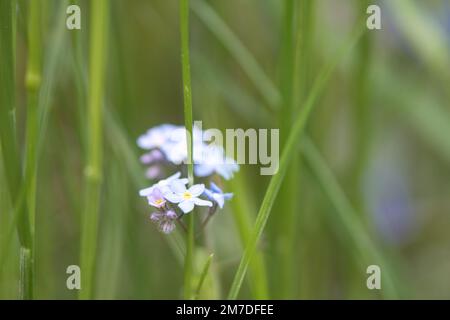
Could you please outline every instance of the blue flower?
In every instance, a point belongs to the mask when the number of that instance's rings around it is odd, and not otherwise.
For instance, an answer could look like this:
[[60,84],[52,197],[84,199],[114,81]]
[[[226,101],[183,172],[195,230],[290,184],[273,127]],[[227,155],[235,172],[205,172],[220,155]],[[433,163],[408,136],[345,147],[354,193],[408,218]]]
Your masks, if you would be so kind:
[[234,159],[227,157],[226,156],[222,147],[216,146],[208,146],[204,147],[197,155],[194,150],[194,164],[195,162],[194,171],[195,175],[199,177],[205,177],[216,173],[223,177],[224,179],[228,180],[232,178],[235,172],[239,171],[239,166]]
[[186,188],[185,183],[179,180],[175,180],[170,183],[168,191],[164,193],[164,198],[172,203],[176,203],[181,210],[186,214],[190,212],[194,209],[195,205],[200,206],[205,206],[212,207],[213,203],[209,201],[205,200],[199,198],[200,195],[204,193],[205,187],[203,184],[192,185],[189,189]]
[[218,206],[222,209],[224,205],[225,200],[229,200],[233,197],[233,193],[223,193],[223,192],[217,185],[212,182],[210,184],[210,189],[206,189],[204,190],[204,194],[212,201],[213,201],[218,204]]

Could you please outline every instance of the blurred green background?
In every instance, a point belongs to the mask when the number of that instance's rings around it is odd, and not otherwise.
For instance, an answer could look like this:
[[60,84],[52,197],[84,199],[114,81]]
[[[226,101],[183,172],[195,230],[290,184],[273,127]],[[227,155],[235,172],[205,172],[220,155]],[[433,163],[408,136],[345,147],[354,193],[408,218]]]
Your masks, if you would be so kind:
[[[368,290],[366,268],[370,265],[388,265],[398,298],[450,298],[450,40],[450,2],[446,0],[423,1],[407,0],[384,1],[336,0],[191,0],[190,30],[194,120],[203,120],[203,128],[279,128],[282,142],[289,134],[289,123],[305,102],[322,67],[334,58],[361,18],[367,17],[366,7],[373,3],[381,6],[382,30],[367,31],[333,73],[307,125],[307,131],[351,209],[352,217],[361,223],[362,231],[383,254],[383,261],[361,255],[352,228],[346,228],[339,219],[339,202],[321,184],[308,158],[299,151],[288,171],[259,246],[258,262],[251,265],[239,298],[332,299],[388,299],[383,290]],[[110,0],[107,32],[106,77],[103,117],[103,171],[94,297],[101,299],[181,299],[183,279],[183,266],[170,239],[181,240],[159,233],[149,219],[151,209],[138,195],[138,190],[151,184],[144,176],[145,168],[139,164],[140,151],[135,142],[138,136],[154,125],[165,123],[183,124],[183,113],[178,0]],[[28,97],[25,80],[30,42],[28,26],[30,1],[39,1],[41,10],[42,78],[38,102],[41,118],[37,172],[35,255],[35,299],[73,299],[78,292],[66,289],[66,266],[79,264],[86,150],[88,146],[86,93],[89,89],[89,32],[94,16],[90,10],[90,1],[36,0],[18,0],[16,10],[15,68],[16,128],[19,152],[23,160]],[[246,235],[250,231],[271,177],[259,175],[259,166],[243,165],[235,179],[227,183],[226,190],[234,193],[234,198],[224,211],[217,214],[197,243],[198,269],[208,253],[215,253],[212,264],[200,298],[225,298],[242,255]],[[0,299],[18,298],[19,278],[19,241],[17,235],[8,238],[13,206],[5,178],[6,167],[0,164],[0,237],[3,258],[0,279]],[[82,30],[68,31],[65,26],[67,4],[78,3],[82,13]],[[259,295],[257,286],[266,281],[268,285],[267,295]],[[0,72],[6,69],[2,60]],[[291,111],[290,104],[299,105]]]

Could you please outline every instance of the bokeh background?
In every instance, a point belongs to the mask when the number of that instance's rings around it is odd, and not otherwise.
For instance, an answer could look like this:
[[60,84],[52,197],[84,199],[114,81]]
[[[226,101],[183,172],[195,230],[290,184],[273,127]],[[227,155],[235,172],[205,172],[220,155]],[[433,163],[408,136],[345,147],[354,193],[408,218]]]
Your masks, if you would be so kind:
[[[289,133],[289,122],[298,112],[291,114],[285,108],[287,97],[292,97],[301,109],[321,68],[334,58],[365,13],[368,4],[379,4],[382,11],[382,30],[368,31],[339,64],[317,103],[306,130],[334,178],[341,193],[352,207],[352,217],[360,222],[364,232],[383,255],[384,262],[360,254],[356,237],[339,221],[336,207],[300,150],[288,172],[258,248],[257,263],[252,264],[239,298],[259,298],[257,286],[267,282],[267,297],[287,299],[376,299],[387,298],[382,290],[368,290],[366,268],[370,265],[388,265],[399,298],[450,299],[450,196],[450,2],[446,0],[423,1],[407,0],[382,1],[338,0],[191,0],[190,32],[194,119],[203,121],[203,128],[280,128],[282,142]],[[173,243],[181,239],[159,233],[149,219],[151,208],[138,195],[138,190],[153,183],[145,178],[145,169],[139,162],[140,151],[134,141],[151,126],[166,123],[183,124],[183,113],[178,0],[109,0],[109,11],[106,90],[103,117],[103,175],[95,283],[95,299],[177,299],[182,297],[183,267]],[[39,0],[42,4],[42,58],[43,74],[39,106],[42,117],[37,181],[35,261],[36,265],[35,297],[39,299],[74,299],[77,293],[66,288],[66,266],[79,264],[81,216],[85,184],[83,177],[88,143],[86,99],[82,89],[89,67],[89,32],[92,18],[89,1]],[[225,298],[243,252],[246,234],[250,232],[270,178],[259,174],[259,166],[243,165],[235,178],[226,184],[226,190],[234,193],[234,198],[225,209],[214,217],[197,243],[198,269],[209,253],[215,254],[201,298]],[[7,249],[0,276],[0,298],[17,299],[19,283],[19,239],[7,237],[12,207],[5,179],[5,167],[0,165],[0,240]],[[15,93],[18,142],[23,156],[27,95],[24,83],[29,45],[27,28],[29,0],[17,0],[16,73]],[[65,26],[66,10],[68,3],[78,3],[82,11],[82,30],[68,31]],[[300,82],[293,82],[296,25],[301,23]]]

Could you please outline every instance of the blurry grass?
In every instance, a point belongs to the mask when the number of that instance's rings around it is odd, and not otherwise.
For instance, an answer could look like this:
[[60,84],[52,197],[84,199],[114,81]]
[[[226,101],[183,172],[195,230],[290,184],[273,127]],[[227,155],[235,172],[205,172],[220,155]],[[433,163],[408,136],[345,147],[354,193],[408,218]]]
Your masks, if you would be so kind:
[[[253,219],[252,212],[256,212],[256,208],[253,204],[254,200],[248,195],[245,197],[237,197],[232,201],[233,211],[233,215],[243,247],[250,241]],[[255,255],[250,264],[250,276],[249,274],[250,286],[255,299],[266,299],[270,298],[267,280],[268,279],[267,272],[265,265],[264,257],[261,250],[256,250]],[[242,171],[236,175],[228,184],[235,194],[239,195],[244,194],[248,194],[248,186],[245,183]]]
[[[26,141],[25,176],[24,180],[26,197],[28,212],[28,218],[30,222],[31,244],[31,249],[28,257],[31,261],[31,270],[29,270],[30,282],[32,286],[34,285],[35,271],[34,261],[35,257],[35,235],[36,193],[38,157],[39,127],[39,96],[42,79],[42,48],[42,28],[43,24],[41,11],[42,9],[40,1],[33,1],[30,5],[29,9],[28,28],[28,58],[27,69],[25,79],[25,85],[27,92],[27,108],[26,131]],[[29,291],[33,294],[33,286]]]
[[279,92],[268,77],[261,69],[253,56],[211,7],[208,3],[203,0],[193,0],[191,6],[192,10],[196,15],[224,45],[225,47],[236,60],[244,70],[261,95],[267,103],[267,105],[271,110],[275,109],[279,106],[281,99]]
[[213,258],[214,254],[210,254],[207,259],[202,269],[201,273],[200,278],[196,287],[194,295],[194,299],[197,299],[199,296],[206,278]]
[[92,14],[91,19],[92,26],[90,32],[90,56],[89,81],[90,89],[88,95],[88,123],[87,164],[85,170],[85,180],[86,185],[84,203],[85,204],[82,217],[81,268],[83,270],[82,285],[79,297],[82,299],[88,299],[94,296],[94,279],[96,254],[100,204],[102,176],[103,167],[102,162],[103,144],[102,140],[103,132],[103,111],[105,83],[105,55],[107,51],[107,42],[108,0],[99,0],[91,3]]
[[391,299],[399,298],[398,293],[390,267],[384,257],[375,244],[375,242],[368,236],[366,228],[361,222],[361,218],[353,208],[339,185],[334,177],[332,172],[313,144],[310,139],[304,139],[302,145],[302,151],[307,162],[317,180],[327,197],[336,209],[336,215],[328,210],[325,211],[331,215],[327,217],[331,221],[337,221],[340,229],[345,230],[342,234],[349,238],[350,243],[346,246],[349,248],[355,248],[357,252],[356,256],[365,260],[365,265],[376,264],[381,266],[382,272],[383,294],[386,298]]
[[260,208],[251,237],[247,244],[245,251],[240,263],[231,287],[228,298],[231,299],[236,299],[244,278],[250,261],[254,254],[258,240],[261,236],[266,224],[277,194],[279,190],[285,174],[308,119],[315,105],[317,100],[322,93],[332,73],[343,56],[348,53],[366,28],[365,24],[358,24],[356,28],[357,32],[353,36],[343,47],[335,59],[328,64],[319,74],[309,95],[303,107],[295,120],[284,149],[281,156],[278,173],[272,177]]
[[32,259],[30,252],[32,249],[32,238],[26,205],[22,205],[23,195],[21,191],[22,174],[21,173],[21,163],[17,144],[15,118],[16,112],[15,85],[15,51],[16,47],[15,42],[15,19],[13,18],[15,14],[15,2],[7,0],[0,0],[0,40],[0,59],[3,65],[0,75],[0,138],[2,146],[3,163],[5,170],[6,180],[10,196],[13,204],[14,216],[12,222],[17,224],[18,231],[21,245],[20,253],[21,257],[21,265],[20,294],[22,298],[27,299],[32,298]]
[[[238,273],[235,279],[234,285],[236,285],[231,289],[229,298],[235,298],[237,294],[237,290],[239,289],[236,289],[238,286],[236,281],[241,281],[242,283],[242,280],[235,280],[240,278],[237,277],[240,276],[238,270]],[[241,62],[241,64],[246,62],[239,61]],[[353,246],[355,244],[353,244],[349,246]],[[246,263],[245,260],[242,261],[244,261],[243,263]],[[390,294],[391,293],[388,293],[388,297]],[[218,24],[216,25],[220,25],[222,24]],[[245,255],[244,257],[243,259],[245,259]],[[300,44],[296,44],[299,45],[300,47]],[[229,42],[228,45],[230,45]],[[299,82],[299,80],[296,81]],[[236,37],[235,39],[237,39]],[[301,39],[300,41],[302,41]],[[304,79],[303,81],[305,81]],[[299,99],[298,97],[297,99]],[[242,265],[242,263],[240,264]]]
[[[372,129],[371,120],[371,99],[370,95],[371,83],[369,78],[372,70],[371,65],[373,50],[373,35],[367,32],[362,38],[360,44],[357,48],[356,53],[356,59],[352,88],[352,108],[355,128],[353,156],[352,158],[350,180],[352,191],[352,198],[357,204],[358,211],[362,210],[363,206],[361,202],[363,198],[362,191],[362,178],[367,166],[368,158],[371,145],[371,133]],[[366,17],[366,8],[371,4],[369,0],[359,1],[358,9],[362,18]]]
[[[0,122],[13,127],[0,126],[0,297],[17,298],[20,251],[24,262],[32,252],[20,249],[21,239],[16,239],[16,220],[22,218],[20,212],[37,212],[36,231],[38,252],[36,298],[71,297],[64,285],[66,264],[76,262],[78,227],[79,195],[84,186],[80,183],[81,151],[88,148],[86,117],[87,61],[84,52],[88,46],[84,10],[87,1],[77,1],[83,9],[83,30],[70,32],[63,28],[67,1],[41,0],[44,25],[42,72],[43,81],[37,99],[39,140],[35,150],[34,162],[26,159],[31,156],[18,143],[31,141],[25,133],[28,111],[23,78],[27,54],[26,28],[31,22],[29,1],[19,1],[19,11],[11,15],[13,63],[12,73],[8,74],[8,58],[10,48],[5,47],[5,10],[0,10],[0,55],[2,62],[0,77]],[[110,54],[109,77],[105,111],[104,174],[99,231],[95,298],[147,298],[178,297],[182,289],[182,268],[185,252],[184,235],[179,232],[167,237],[160,236],[148,225],[142,226],[144,207],[135,191],[149,184],[143,173],[134,139],[144,126],[161,121],[181,121],[179,86],[179,60],[176,33],[176,3],[136,1],[125,4],[120,0],[111,2],[115,18],[127,21],[112,26],[114,49]],[[371,224],[362,222],[357,183],[341,172],[339,155],[333,155],[328,165],[317,150],[326,152],[328,140],[319,147],[311,146],[304,155],[310,171],[321,187],[325,197],[310,184],[302,169],[296,196],[302,207],[292,224],[285,224],[296,231],[289,258],[299,268],[290,283],[286,282],[289,272],[280,274],[265,266],[266,258],[280,263],[280,270],[288,270],[289,266],[278,261],[272,250],[272,230],[267,230],[268,236],[250,261],[248,280],[251,298],[277,297],[280,292],[292,299],[298,295],[286,289],[285,284],[299,287],[307,280],[313,284],[301,297],[373,297],[362,288],[364,276],[352,274],[362,263],[371,262],[382,254],[383,298],[401,297],[404,285],[397,287],[399,271],[410,279],[427,278],[430,291],[437,276],[409,264],[397,270],[392,267],[398,259],[421,260],[421,252],[431,250],[421,246],[446,248],[444,240],[440,244],[422,239],[435,231],[428,223],[413,244],[395,249],[391,257],[388,245],[382,248],[372,241]],[[374,122],[374,138],[380,131],[407,124],[411,127],[413,150],[421,150],[423,143],[433,152],[422,156],[433,164],[432,168],[440,174],[450,162],[450,118],[447,108],[445,85],[448,81],[446,35],[433,22],[425,20],[426,12],[418,11],[415,2],[398,1],[386,5],[398,12],[397,22],[405,36],[427,68],[425,81],[420,75],[401,47],[383,54],[386,48],[366,47],[364,36],[356,55],[351,56],[356,69],[343,67],[327,98],[332,102],[325,116],[330,124],[349,127],[347,122],[333,120],[342,104],[353,104],[351,116],[362,117],[350,128],[362,150],[370,147],[371,134],[356,135],[368,129],[364,124],[374,116],[386,115],[393,119],[392,124]],[[253,127],[270,127],[276,124],[275,111],[282,103],[284,85],[279,91],[257,62],[262,56],[254,56],[222,20],[221,15],[247,39],[267,32],[266,42],[273,44],[272,29],[251,30],[257,21],[277,26],[282,1],[271,1],[257,8],[258,0],[242,6],[255,11],[233,13],[235,2],[206,2],[197,0],[190,5],[201,24],[193,20],[193,38],[201,34],[200,46],[193,45],[194,84],[197,115],[209,113],[222,123],[224,118],[230,117],[233,125],[249,124]],[[221,268],[220,284],[213,267],[234,263],[240,253],[236,241],[215,247],[222,235],[211,233],[206,249],[198,247],[194,261],[193,294],[202,286],[198,298],[217,298],[220,285],[228,286],[230,268]],[[252,224],[265,179],[259,177],[254,182],[253,168],[244,167],[226,189],[236,194],[228,210],[234,215],[237,232],[244,247],[252,235]],[[320,23],[320,37],[305,34],[325,44],[307,59],[303,55],[316,47],[299,47],[294,67],[291,57],[285,66],[293,66],[301,79],[293,79],[294,88],[307,88],[315,60],[335,54],[330,50],[340,37]],[[41,151],[45,151],[39,166],[36,211],[25,197],[33,170],[29,164],[38,163]],[[365,166],[364,153],[357,151],[350,175],[359,175]],[[12,154],[3,152],[6,144],[14,144],[17,171],[11,171],[7,159]],[[322,117],[313,117],[323,138],[335,132],[325,124]],[[353,114],[373,99],[373,106],[380,104],[376,114]],[[411,187],[434,189],[428,180],[413,175]],[[204,25],[218,39],[218,47],[202,34]],[[17,174],[17,195],[12,195],[8,177]],[[159,21],[143,20],[141,13],[150,8]],[[336,92],[345,90],[348,82],[353,90],[349,101]],[[66,75],[70,67],[79,72],[79,83]],[[312,16],[301,10],[297,22],[306,23]],[[222,59],[228,52],[237,61],[238,68]],[[9,93],[21,93],[12,105],[6,104]],[[433,201],[432,205],[445,212],[446,202]],[[221,251],[234,252],[228,261],[221,260]],[[293,105],[302,107],[305,97],[294,97]],[[388,60],[396,55],[403,60],[394,67]],[[27,293],[29,282],[25,271],[22,292]],[[78,44],[73,52],[68,45],[71,35]],[[65,58],[73,54],[78,57],[69,65]],[[207,260],[211,249],[215,252],[214,261]],[[427,167],[423,160],[416,163],[419,169]],[[267,227],[277,222],[273,213]],[[355,8],[363,6],[363,2],[353,1]],[[290,87],[289,76],[283,75],[283,80]],[[446,184],[444,178],[430,182]],[[17,133],[14,125],[17,104]],[[13,87],[16,70],[18,87]],[[142,45],[143,36],[151,45]],[[355,242],[359,236],[363,238],[361,245]],[[23,171],[21,155],[27,168]],[[21,271],[29,270],[25,262]],[[297,46],[301,41],[293,35]],[[159,83],[167,80],[172,86]],[[384,266],[388,256],[387,274]],[[278,49],[276,43],[268,49]],[[147,56],[141,50],[151,50]],[[378,54],[368,55],[374,49]],[[328,201],[335,210],[329,210]],[[269,278],[273,287],[268,289]]]
[[[283,99],[283,103],[279,113],[281,133],[281,147],[283,148],[294,119],[299,108],[303,103],[307,91],[308,81],[308,69],[311,62],[309,55],[311,49],[310,35],[313,31],[315,17],[313,7],[313,2],[308,0],[299,2],[287,0],[284,6],[284,22],[280,57],[281,61],[280,65],[281,77],[280,89]],[[295,154],[287,170],[290,174],[286,176],[281,187],[275,206],[279,209],[278,217],[272,219],[269,233],[275,255],[273,260],[278,262],[272,263],[275,274],[280,274],[280,279],[276,280],[275,297],[285,299],[293,296],[295,288],[294,284],[299,282],[294,267],[295,262],[292,258],[292,253],[295,248],[295,232],[300,211],[298,199],[292,196],[292,190],[300,190],[301,171],[299,155]]]
[[109,174],[106,178],[107,193],[108,197],[105,201],[105,212],[107,212],[108,218],[104,220],[103,235],[99,247],[103,248],[98,255],[99,264],[98,271],[98,277],[96,278],[97,290],[96,296],[100,299],[115,299],[119,298],[121,273],[123,272],[123,263],[124,257],[123,250],[125,250],[123,243],[125,238],[124,232],[125,218],[124,212],[128,212],[126,203],[129,203],[129,198],[130,192],[121,188],[127,181],[126,171],[121,162],[116,159],[108,167]]
[[376,94],[383,97],[386,101],[385,106],[386,109],[395,111],[400,120],[409,123],[414,128],[427,144],[450,165],[450,123],[450,113],[448,110],[448,105],[442,105],[436,97],[429,90],[425,89],[418,90],[415,81],[402,79],[394,72],[382,65],[377,64],[374,73],[374,85],[373,89]]
[[[189,31],[189,0],[179,0],[180,9],[180,27],[182,74],[184,105],[184,115],[185,127],[187,131],[186,137],[187,141],[187,170],[190,187],[194,184],[193,161],[193,139],[192,135],[193,131],[192,91],[191,82],[190,64]],[[192,299],[194,287],[193,281],[195,246],[194,213],[190,213],[187,218],[186,251],[184,269],[184,299]]]
[[[267,105],[272,109],[277,108],[281,100],[280,94],[274,85],[259,66],[256,60],[229,28],[208,4],[202,0],[196,0],[192,2],[192,10],[213,33],[233,56],[246,73],[260,93],[266,100]],[[261,252],[255,252],[255,257],[251,264],[251,270],[250,285],[253,291],[255,299],[267,299],[269,296],[267,271],[265,265],[263,256]],[[241,241],[244,247],[251,239],[251,221],[253,218],[249,209],[249,204],[244,203],[247,201],[239,201],[239,204],[234,205],[234,215]],[[246,190],[238,175],[231,183],[234,191],[246,192]]]
[[[273,288],[273,296],[278,299],[286,298],[292,295],[292,286],[295,282],[294,266],[294,262],[291,258],[294,245],[295,218],[298,212],[298,202],[296,198],[292,196],[292,190],[298,190],[299,166],[298,155],[294,155],[288,169],[290,174],[285,177],[276,200],[275,207],[279,208],[279,213],[277,218],[272,220],[271,227],[271,231],[269,228],[270,243],[273,248],[274,254],[271,265],[274,273],[280,275],[275,286]],[[295,116],[294,93],[304,88],[294,88],[294,79],[298,74],[302,74],[302,70],[295,70],[295,63],[299,52],[295,49],[300,49],[294,43],[298,33],[302,33],[301,24],[296,23],[296,17],[299,12],[299,1],[285,0],[284,3],[283,22],[281,38],[280,69],[280,74],[281,82],[279,86],[282,98],[281,107],[279,111],[280,143],[281,151],[284,148],[291,128],[292,122]]]
[[397,1],[386,1],[385,3],[394,15],[395,21],[399,26],[402,32],[413,48],[419,55],[432,74],[442,81],[443,87],[450,82],[450,58],[448,45],[448,41],[445,41],[446,38],[445,31],[441,29],[431,21],[421,14],[419,7],[413,1],[407,0],[399,0]]

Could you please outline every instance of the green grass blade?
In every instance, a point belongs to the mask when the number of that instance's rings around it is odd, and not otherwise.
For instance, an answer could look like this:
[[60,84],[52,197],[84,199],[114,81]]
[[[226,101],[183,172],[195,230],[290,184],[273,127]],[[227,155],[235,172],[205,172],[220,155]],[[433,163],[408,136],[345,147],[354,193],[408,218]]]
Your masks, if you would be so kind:
[[200,278],[197,285],[194,296],[194,300],[195,298],[196,300],[199,295],[202,288],[204,282],[208,273],[214,254],[212,254],[214,253],[210,254],[206,261],[201,273]]
[[82,288],[79,295],[80,299],[88,299],[94,296],[94,279],[99,216],[102,172],[102,156],[103,144],[102,140],[103,130],[103,111],[105,83],[105,58],[107,51],[107,36],[108,0],[98,0],[91,2],[91,12],[90,65],[89,80],[90,90],[88,96],[88,126],[89,132],[88,136],[87,165],[85,171],[86,192],[85,197],[83,216],[81,251]]
[[[221,42],[225,47],[237,61],[253,82],[256,88],[260,91],[260,95],[265,99],[267,105],[271,107],[278,107],[281,100],[281,96],[276,87],[258,64],[256,60],[238,38],[210,6],[205,1],[195,1],[191,4],[193,11]],[[267,299],[269,296],[267,271],[265,266],[263,254],[257,250],[250,266],[251,272],[250,285],[255,298],[260,299]],[[253,218],[251,215],[251,210],[246,209],[250,205],[246,202],[242,203],[236,199],[232,201],[235,203],[233,212],[241,242],[244,246],[250,238],[251,221]],[[243,189],[238,175],[231,183],[234,189]],[[229,97],[230,93],[229,86],[227,86],[227,90],[223,92],[224,96]],[[217,75],[216,74],[208,80],[212,82],[217,81]],[[259,110],[255,110],[257,115],[262,113]],[[255,117],[255,113],[250,113],[251,117]],[[223,82],[218,85],[224,87]],[[237,91],[242,96],[243,92]],[[239,109],[244,110],[239,105]]]
[[[28,61],[25,82],[27,93],[26,147],[25,172],[25,181],[26,197],[28,212],[28,218],[30,222],[30,230],[32,238],[31,249],[29,255],[29,259],[31,263],[30,277],[31,285],[34,281],[35,233],[36,189],[38,153],[39,131],[39,95],[42,79],[41,70],[42,27],[43,23],[41,17],[41,3],[37,1],[30,2],[28,25]],[[29,291],[33,294],[33,288]]]
[[[282,49],[281,60],[281,82],[280,87],[283,103],[279,114],[281,133],[281,147],[286,142],[287,134],[295,116],[295,110],[302,100],[306,91],[306,84],[307,70],[309,63],[305,48],[310,49],[307,40],[311,27],[313,18],[311,1],[294,2],[290,0],[286,0],[285,5]],[[269,230],[270,240],[275,256],[272,268],[279,277],[274,288],[275,298],[288,298],[292,297],[297,274],[294,269],[294,263],[292,253],[295,247],[295,231],[297,218],[299,214],[298,199],[291,196],[291,190],[299,190],[300,184],[300,163],[298,155],[295,155],[288,169],[290,173],[285,179],[276,202],[276,206],[279,210],[279,217],[273,221]]]
[[[192,139],[193,123],[192,100],[192,93],[190,67],[189,40],[189,0],[180,0],[180,20],[181,50],[182,73],[183,85],[184,107],[184,114],[185,126],[188,134],[186,136],[187,140],[188,156],[187,162],[189,185],[193,185],[194,181],[193,166],[193,146]],[[186,240],[186,251],[184,273],[184,299],[191,299],[193,292],[193,264],[195,245],[194,215],[192,212],[187,218],[188,222]]]
[[[22,205],[21,188],[22,181],[21,164],[17,144],[15,128],[15,89],[14,85],[15,81],[15,17],[16,10],[14,1],[6,0],[0,0],[0,61],[2,61],[2,70],[0,73],[0,137],[6,180],[10,196],[12,200],[14,212],[13,223],[17,224],[19,238],[23,252],[31,250],[32,244],[32,239],[30,227],[30,222],[28,218],[26,206]],[[26,299],[32,298],[32,292],[31,277],[20,280],[22,297]],[[32,270],[32,258],[22,260],[25,263],[31,264],[23,267],[27,270]]]
[[399,0],[397,1],[390,1],[386,2],[386,6],[390,9],[400,30],[407,39],[413,48],[425,63],[428,68],[438,79],[442,79],[443,83],[448,83],[450,80],[450,58],[447,40],[449,36],[445,34],[445,30],[439,28],[439,24],[429,18],[425,18],[420,9],[417,2],[406,0]]
[[256,87],[263,98],[271,109],[275,109],[280,105],[281,97],[276,87],[259,66],[256,60],[248,50],[210,6],[209,4],[202,0],[193,0],[191,6],[193,11],[196,15],[224,45],[225,47],[236,60]]
[[304,105],[295,120],[281,156],[278,173],[274,175],[271,179],[259,210],[251,237],[247,244],[245,251],[232,284],[228,297],[230,299],[236,299],[240,289],[249,264],[255,252],[258,241],[261,236],[266,224],[276,197],[291,159],[295,151],[302,134],[307,121],[319,97],[323,91],[332,73],[335,69],[338,63],[350,50],[361,36],[366,27],[364,23],[357,26],[357,31],[343,47],[342,51],[336,55],[335,59],[328,65],[324,69],[319,75]]
[[33,286],[31,277],[33,272],[32,269],[33,265],[32,260],[32,255],[31,250],[23,247],[20,247],[20,268],[19,291],[19,295],[20,299],[24,300],[31,299],[32,297]]
[[[248,194],[248,189],[246,185],[241,172],[240,172],[229,182],[230,188],[236,195],[247,194],[247,197],[235,197],[232,201],[234,222],[235,221],[242,245],[244,248],[246,243],[250,240],[252,227],[252,218],[251,213],[256,211],[256,208],[249,199],[253,200]],[[259,250],[257,250],[249,265],[250,273],[249,275],[250,285],[254,298],[264,300],[269,298],[268,278],[263,253]]]

